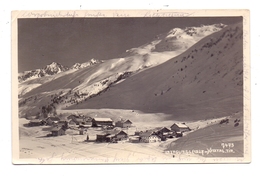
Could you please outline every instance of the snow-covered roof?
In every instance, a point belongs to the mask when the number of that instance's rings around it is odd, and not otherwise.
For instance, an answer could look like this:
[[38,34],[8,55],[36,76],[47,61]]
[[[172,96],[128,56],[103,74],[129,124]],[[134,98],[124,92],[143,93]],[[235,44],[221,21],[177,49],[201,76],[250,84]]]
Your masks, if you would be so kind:
[[115,137],[115,134],[111,134],[111,135],[106,136],[110,138],[111,137]]
[[103,131],[100,133],[96,135],[116,135],[122,132],[126,134],[128,133],[126,133],[122,130],[118,130],[114,129],[114,130]]
[[166,127],[162,127],[156,130],[157,132],[165,129],[168,133],[169,131],[171,130]]
[[132,123],[129,119],[125,120],[126,119],[122,119],[117,122],[126,123],[131,123],[132,125]]
[[110,118],[94,118],[95,121],[108,121],[112,122],[113,120]]
[[[180,128],[190,128],[188,126],[182,123],[174,123]],[[173,125],[174,125],[174,124],[173,123]]]
[[141,133],[138,135],[141,137],[148,137],[152,135],[154,133],[152,131],[149,131]]

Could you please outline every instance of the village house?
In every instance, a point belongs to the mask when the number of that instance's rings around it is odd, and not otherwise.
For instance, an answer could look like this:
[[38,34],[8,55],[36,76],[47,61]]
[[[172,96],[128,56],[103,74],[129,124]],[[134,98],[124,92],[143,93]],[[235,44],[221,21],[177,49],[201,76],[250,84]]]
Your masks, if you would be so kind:
[[106,137],[108,142],[119,141],[126,140],[128,137],[127,133],[123,131],[119,131],[115,130],[108,133],[110,134]]
[[53,127],[50,131],[51,131],[51,135],[54,136],[58,136],[65,135],[65,129],[63,127],[55,126],[57,127]]
[[96,137],[96,141],[99,142],[106,142],[107,141],[106,137],[110,134],[104,132],[100,134],[97,134]]
[[52,126],[56,125],[56,123],[57,125],[60,120],[60,118],[56,117],[47,117],[46,120],[47,125]]
[[68,121],[69,119],[70,125],[75,125],[88,124],[92,124],[92,118],[90,117],[85,117],[84,115],[80,115],[78,116],[73,114],[67,117]]
[[139,134],[140,138],[140,142],[148,143],[159,142],[161,141],[161,138],[156,135],[155,135],[153,131],[145,131],[147,132],[143,132]]
[[30,120],[28,124],[28,126],[32,127],[33,126],[40,126],[45,125],[46,122],[42,119],[32,119],[34,120]]
[[83,125],[85,127],[91,127],[92,126],[92,122],[93,118],[87,116],[86,118],[85,116],[85,121],[80,125]]
[[191,130],[188,126],[183,123],[175,123],[170,127],[172,131],[177,132],[182,132],[183,133],[184,132],[191,131]]
[[158,128],[158,129],[154,131],[154,134],[161,138],[162,141],[165,141],[167,137],[168,138],[173,138],[174,135],[173,132],[169,129],[165,127],[161,127],[163,128]]
[[110,118],[93,118],[92,121],[92,127],[96,127],[107,126],[113,126],[113,120]]
[[171,133],[171,130],[165,127],[163,127],[158,129],[154,132],[157,136],[161,137],[163,136],[167,136],[170,131]]
[[132,124],[133,123],[129,120],[125,120],[121,119],[120,121],[115,122],[115,126],[118,127],[125,128],[129,128]]
[[121,130],[122,131],[118,130],[110,130],[112,131],[107,131],[100,134],[97,134],[97,136],[96,141],[99,142],[112,142],[126,140],[128,137],[127,133],[125,133],[125,132]]
[[79,124],[79,127],[84,128],[88,128],[92,126],[92,125],[91,121],[90,123],[88,122],[84,122],[86,123]]

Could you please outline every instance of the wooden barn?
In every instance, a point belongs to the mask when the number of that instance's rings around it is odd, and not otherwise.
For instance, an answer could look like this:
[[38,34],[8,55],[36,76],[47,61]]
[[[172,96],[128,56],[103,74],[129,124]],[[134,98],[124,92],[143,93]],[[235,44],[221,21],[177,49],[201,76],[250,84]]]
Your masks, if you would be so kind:
[[65,135],[65,129],[62,127],[56,126],[58,127],[53,127],[51,130],[51,135],[54,136],[58,136]]
[[100,133],[102,134],[97,134],[96,137],[96,141],[99,142],[106,142],[107,141],[106,137],[110,134],[106,133]]
[[60,118],[56,117],[47,117],[46,119],[46,123],[51,126],[54,126],[56,123],[57,125],[60,120]]
[[171,130],[165,127],[163,127],[158,129],[154,132],[154,133],[159,136],[162,137],[163,136],[167,136],[170,131],[171,133]]
[[112,126],[113,124],[113,120],[110,118],[93,118],[92,121],[92,127],[96,127],[107,126]]
[[128,137],[127,133],[123,131],[118,131],[114,130],[116,131],[111,131],[109,136],[107,136],[107,139],[110,141],[114,141],[112,140],[119,141],[126,140]]
[[75,125],[73,124],[77,125],[84,124],[88,121],[89,118],[82,115],[80,115],[78,116],[73,114],[69,116],[66,118],[70,121],[70,125]]
[[116,122],[115,125],[117,127],[125,128],[129,128],[132,124],[133,123],[129,120],[125,120],[121,119],[121,120]]
[[171,127],[171,131],[178,132],[184,132],[191,131],[191,130],[188,126],[183,123],[174,123]]
[[127,133],[125,133],[125,132],[121,130],[121,131],[116,130],[112,130],[112,131],[103,132],[102,134],[97,134],[97,136],[96,141],[99,142],[110,142],[119,141],[126,140],[128,137]]

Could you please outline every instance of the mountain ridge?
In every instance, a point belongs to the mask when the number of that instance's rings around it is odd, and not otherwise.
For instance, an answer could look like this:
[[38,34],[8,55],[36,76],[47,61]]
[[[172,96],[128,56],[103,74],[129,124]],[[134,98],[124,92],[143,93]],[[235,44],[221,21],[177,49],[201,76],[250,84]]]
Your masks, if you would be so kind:
[[25,81],[30,80],[47,76],[51,76],[68,70],[71,69],[79,69],[87,67],[93,65],[103,62],[103,61],[96,60],[92,58],[90,61],[83,63],[75,63],[72,67],[64,66],[62,64],[55,62],[51,62],[51,63],[46,65],[44,68],[31,70],[18,73],[18,82],[21,83]]

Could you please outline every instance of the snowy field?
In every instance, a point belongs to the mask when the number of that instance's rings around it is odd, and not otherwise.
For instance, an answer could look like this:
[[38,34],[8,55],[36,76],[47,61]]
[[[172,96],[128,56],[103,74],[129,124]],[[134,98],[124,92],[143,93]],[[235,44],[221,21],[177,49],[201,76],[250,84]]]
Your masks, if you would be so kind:
[[[35,161],[43,164],[55,162],[63,162],[70,163],[74,162],[83,163],[111,163],[109,162],[118,163],[142,163],[165,162],[177,162],[175,161],[181,157],[174,158],[172,153],[166,151],[189,147],[195,144],[194,140],[199,140],[194,136],[198,133],[201,137],[200,140],[207,135],[207,132],[203,132],[202,130],[211,127],[218,126],[220,121],[225,118],[203,120],[192,122],[185,122],[192,130],[191,132],[187,133],[181,138],[175,138],[155,143],[131,143],[127,141],[116,143],[95,143],[96,134],[102,132],[101,128],[90,128],[83,135],[79,135],[79,131],[70,129],[66,131],[66,135],[55,137],[46,137],[50,132],[46,130],[46,126],[38,127],[26,127],[23,125],[29,122],[25,119],[19,119],[20,147],[19,145],[21,159],[32,159]],[[173,123],[181,121],[159,121],[159,118],[163,119],[163,114],[142,114],[139,112],[130,112],[126,110],[110,110],[107,109],[103,110],[99,110],[97,116],[99,116],[103,113],[117,114],[122,113],[120,115],[124,114],[126,117],[130,117],[130,113],[135,113],[144,118],[138,121],[136,117],[132,115],[132,118],[129,118],[133,123],[133,127],[125,131],[130,135],[133,135],[136,130],[146,130],[153,129],[157,127],[170,127]],[[225,141],[223,136],[216,135],[212,140],[216,141],[220,140]],[[94,115],[95,110],[85,110],[82,114],[86,113]],[[187,142],[186,138],[193,135],[193,137],[189,138],[190,143],[187,146],[183,141]],[[234,134],[232,140],[244,140],[241,138],[236,138]],[[69,110],[64,110],[63,113],[69,113]],[[89,141],[86,142],[87,135],[89,135]],[[150,123],[148,119],[152,119],[152,123]],[[194,155],[194,157],[201,157],[198,155]],[[225,136],[230,139],[230,135]],[[201,136],[201,132],[204,134]]]

